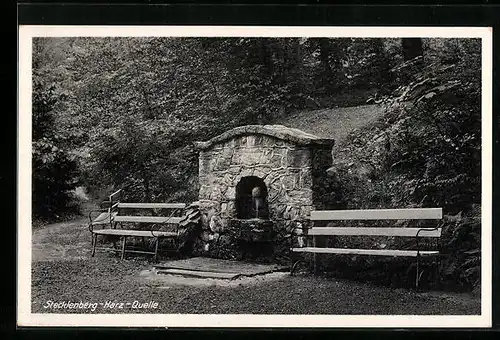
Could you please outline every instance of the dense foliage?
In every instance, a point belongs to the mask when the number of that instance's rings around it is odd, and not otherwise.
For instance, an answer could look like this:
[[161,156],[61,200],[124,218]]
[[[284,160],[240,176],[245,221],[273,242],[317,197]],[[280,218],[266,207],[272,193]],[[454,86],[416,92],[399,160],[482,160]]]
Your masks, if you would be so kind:
[[307,114],[308,110],[379,102],[387,110],[375,123],[365,124],[338,144],[333,151],[334,162],[330,175],[337,180],[339,204],[347,208],[442,207],[445,214],[444,231],[445,251],[452,255],[443,262],[443,276],[460,286],[473,287],[479,284],[481,177],[481,56],[480,41],[472,39],[412,39],[235,38],[35,38],[34,43],[33,139],[34,205],[36,214],[53,214],[68,205],[68,191],[81,182],[94,194],[105,188],[124,188],[128,200],[161,202],[168,201],[194,201],[197,197],[198,158],[192,142],[211,138],[230,128],[246,124],[286,123],[289,114]]
[[[72,148],[80,156],[84,183],[90,189],[109,187],[125,188],[129,199],[150,201],[195,200],[197,196],[197,154],[192,145],[194,140],[206,140],[228,129],[246,124],[282,121],[289,113],[305,108],[327,107],[334,104],[351,105],[364,102],[368,95],[388,79],[388,68],[391,64],[390,45],[378,39],[219,38],[69,38],[47,39],[40,38],[33,41],[42,61],[35,69],[46,74],[46,81],[56,87],[58,92],[65,94],[64,102],[54,109],[58,127],[68,135],[79,136],[72,140]],[[356,91],[360,95],[352,96],[348,91]]]
[[340,182],[340,189],[349,208],[373,208],[442,207],[445,215],[444,226],[444,250],[451,255],[443,263],[443,275],[454,282],[467,287],[476,286],[479,282],[480,246],[481,160],[481,52],[479,40],[470,39],[462,41],[450,41],[441,49],[402,63],[391,71],[399,86],[382,99],[387,111],[375,124],[370,124],[351,134],[337,149],[337,160],[332,170]]

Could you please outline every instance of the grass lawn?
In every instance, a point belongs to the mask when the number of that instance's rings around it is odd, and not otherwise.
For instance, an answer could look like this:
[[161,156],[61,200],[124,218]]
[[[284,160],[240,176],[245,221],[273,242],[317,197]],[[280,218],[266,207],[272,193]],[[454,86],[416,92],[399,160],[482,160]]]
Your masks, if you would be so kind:
[[[72,312],[81,313],[81,310],[48,310],[43,308],[47,301],[100,302],[112,301],[121,302],[144,302],[153,301],[158,302],[158,309],[113,309],[110,313],[210,313],[236,314],[240,313],[263,314],[435,314],[480,314],[480,306],[478,301],[426,293],[419,294],[406,290],[397,290],[349,281],[328,279],[306,275],[292,277],[288,276],[258,285],[242,285],[235,287],[210,286],[206,287],[186,286],[176,286],[162,287],[148,282],[139,277],[138,272],[149,267],[146,261],[119,261],[104,256],[86,260],[38,262],[32,266],[32,312]],[[108,313],[109,309],[99,306],[94,313]]]
[[[434,315],[438,314],[451,315],[480,314],[480,299],[465,295],[437,292],[416,293],[409,290],[380,287],[358,282],[317,277],[307,274],[292,277],[286,274],[271,280],[263,280],[257,283],[232,286],[210,286],[171,284],[167,285],[146,279],[139,275],[141,271],[151,269],[151,265],[145,257],[131,257],[123,261],[113,254],[98,252],[94,258],[90,257],[90,234],[85,228],[84,220],[47,226],[33,231],[32,294],[32,313],[144,313],[165,314],[178,313],[241,314],[329,314]],[[46,309],[47,301],[95,302],[100,303],[94,311],[90,309]],[[158,303],[157,308],[141,309],[129,307],[109,309],[104,304],[108,301],[130,303],[136,301],[143,303],[154,301]]]

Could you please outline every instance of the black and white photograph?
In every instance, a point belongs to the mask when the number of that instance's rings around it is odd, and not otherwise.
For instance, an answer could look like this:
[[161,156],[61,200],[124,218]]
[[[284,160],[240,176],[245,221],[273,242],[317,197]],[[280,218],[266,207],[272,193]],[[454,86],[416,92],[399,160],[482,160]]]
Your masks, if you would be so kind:
[[491,31],[486,28],[318,27],[131,27],[21,26],[19,54],[19,210],[32,212],[18,218],[18,320],[21,325],[61,326],[301,327],[491,327]]

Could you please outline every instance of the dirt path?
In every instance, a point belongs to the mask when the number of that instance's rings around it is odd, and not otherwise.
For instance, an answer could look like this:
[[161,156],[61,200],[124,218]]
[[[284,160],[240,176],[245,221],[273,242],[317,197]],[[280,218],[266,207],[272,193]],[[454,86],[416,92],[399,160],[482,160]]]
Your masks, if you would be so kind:
[[32,262],[49,261],[67,261],[88,258],[90,251],[91,238],[90,233],[87,227],[88,220],[82,217],[76,220],[47,225],[33,231],[32,236]]
[[32,230],[32,262],[51,261],[68,261],[84,259],[90,257],[91,243],[91,235],[88,229],[88,219],[87,214],[92,210],[98,209],[99,207],[96,199],[89,196],[85,187],[76,187],[73,194],[77,200],[78,198],[82,216],[73,220],[45,225]]

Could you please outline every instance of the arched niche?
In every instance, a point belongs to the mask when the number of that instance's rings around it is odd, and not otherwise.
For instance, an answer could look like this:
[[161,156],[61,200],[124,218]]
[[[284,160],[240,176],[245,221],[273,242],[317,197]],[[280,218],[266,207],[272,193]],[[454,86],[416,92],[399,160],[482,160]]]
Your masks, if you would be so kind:
[[[237,218],[242,219],[258,218],[269,219],[268,198],[267,200],[268,192],[267,187],[263,180],[256,176],[246,176],[241,178],[236,187],[235,203]],[[253,200],[252,191],[256,189],[260,191],[260,200]]]

